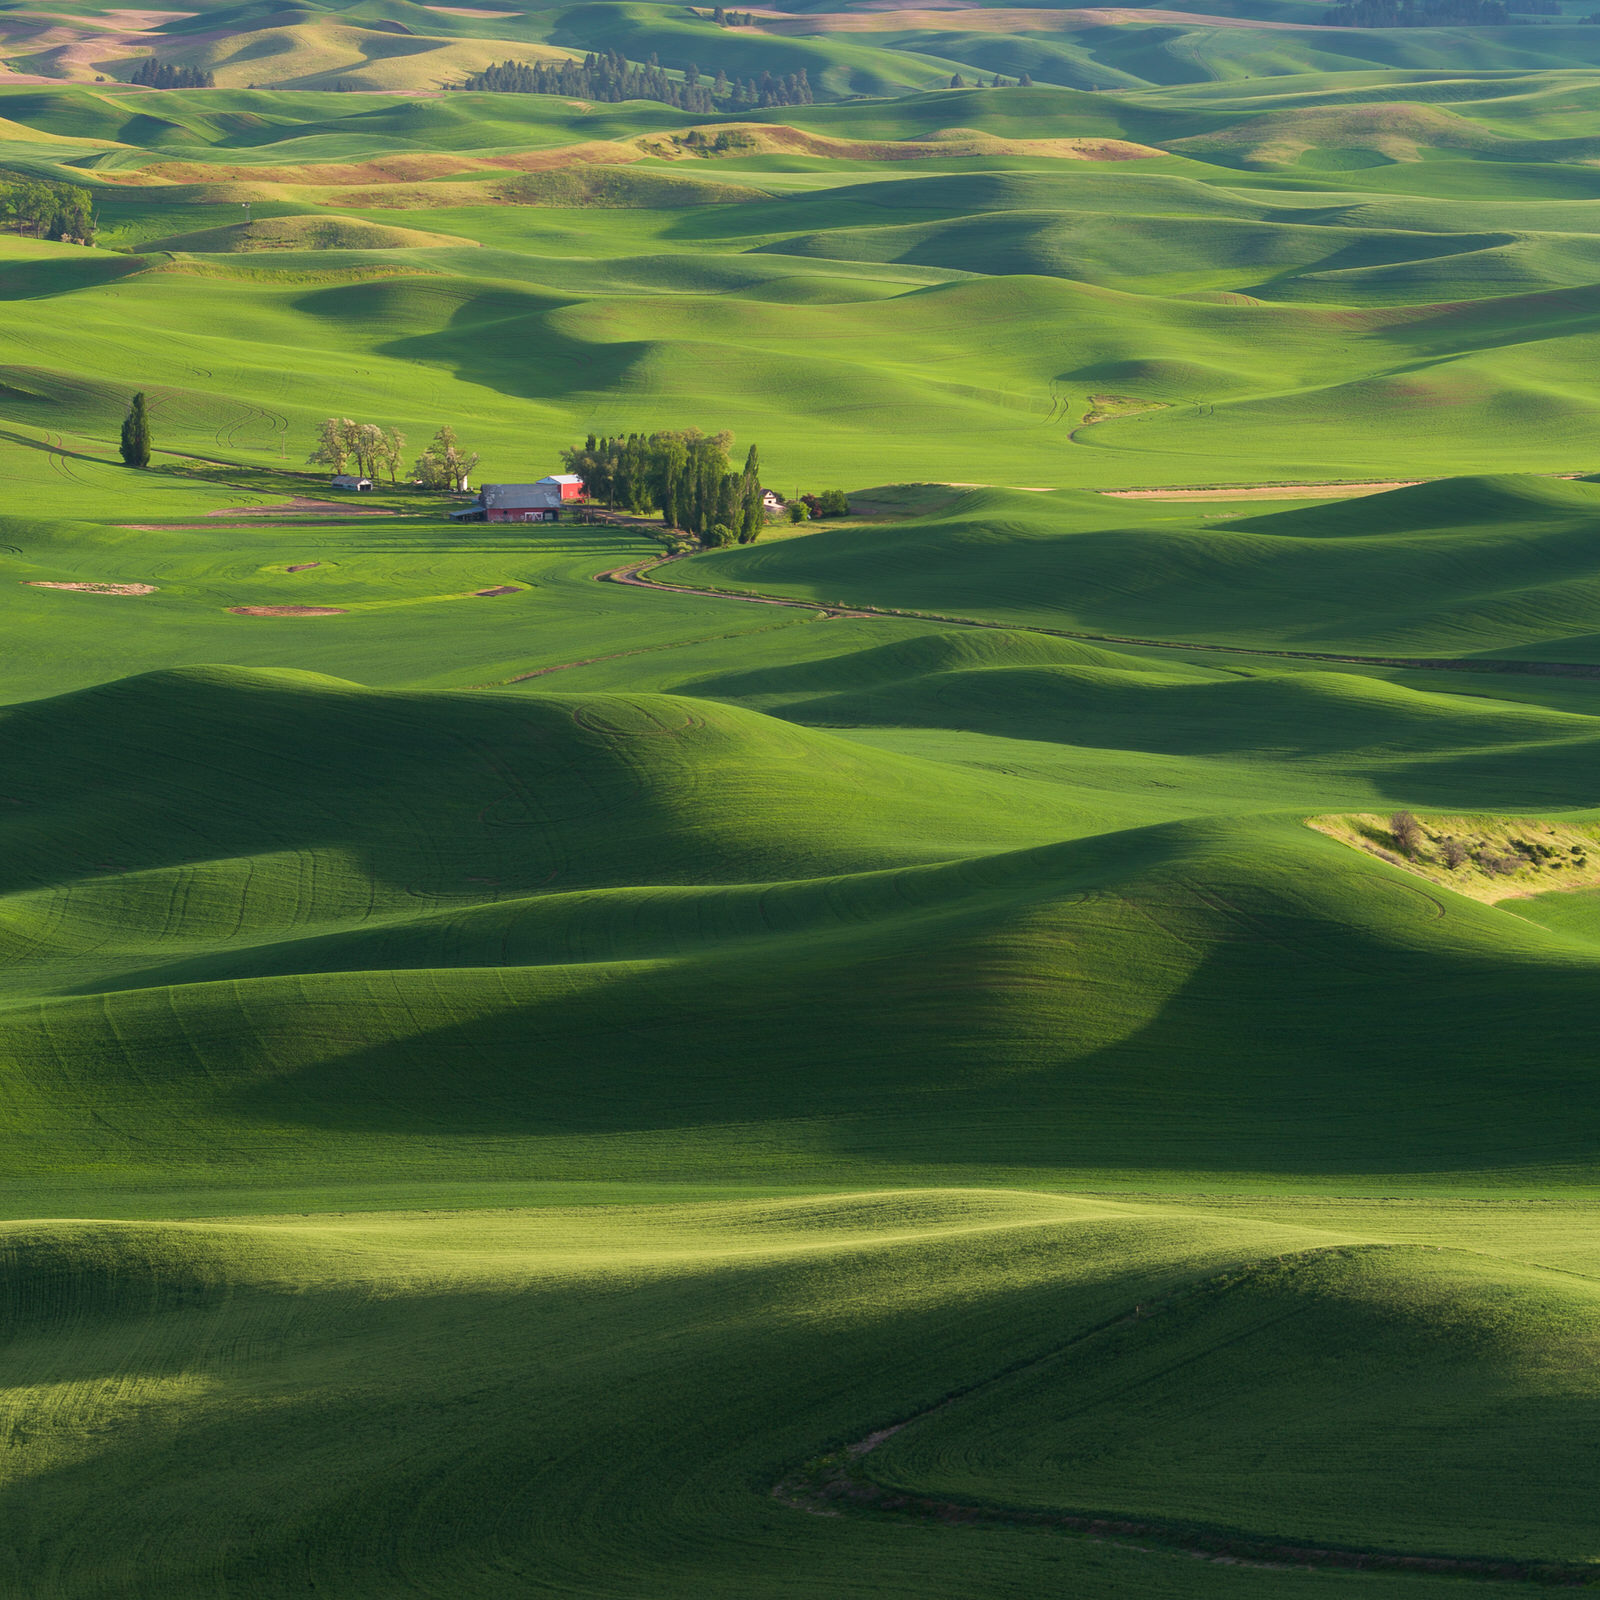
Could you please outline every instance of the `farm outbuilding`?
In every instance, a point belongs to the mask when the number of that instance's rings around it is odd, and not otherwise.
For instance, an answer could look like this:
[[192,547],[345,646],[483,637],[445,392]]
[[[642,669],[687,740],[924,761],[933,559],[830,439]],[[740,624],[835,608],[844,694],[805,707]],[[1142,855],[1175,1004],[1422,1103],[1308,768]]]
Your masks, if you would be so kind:
[[329,481],[332,489],[350,492],[367,492],[372,490],[374,484],[370,478],[348,474],[334,474]]
[[583,481],[574,475],[552,475],[530,484],[483,484],[474,503],[451,515],[457,520],[500,522],[507,521],[545,522],[559,521],[562,507],[582,499]]

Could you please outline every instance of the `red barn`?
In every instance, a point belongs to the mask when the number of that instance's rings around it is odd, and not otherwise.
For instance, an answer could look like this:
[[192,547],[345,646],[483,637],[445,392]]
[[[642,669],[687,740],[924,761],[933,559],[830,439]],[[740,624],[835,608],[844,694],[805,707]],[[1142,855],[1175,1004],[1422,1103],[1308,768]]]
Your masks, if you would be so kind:
[[469,507],[452,515],[456,520],[515,521],[541,522],[559,520],[562,506],[581,500],[583,493],[583,482],[576,474],[551,475],[532,484],[488,484],[481,487],[477,500]]

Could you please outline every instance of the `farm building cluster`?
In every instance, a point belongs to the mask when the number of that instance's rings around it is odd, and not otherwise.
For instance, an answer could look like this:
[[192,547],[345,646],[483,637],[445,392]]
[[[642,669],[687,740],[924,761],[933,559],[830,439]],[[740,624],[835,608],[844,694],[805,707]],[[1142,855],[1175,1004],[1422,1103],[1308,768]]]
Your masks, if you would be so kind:
[[[531,483],[483,484],[471,503],[449,513],[452,520],[460,522],[560,522],[562,511],[583,500],[585,492],[583,479],[574,473],[552,474]],[[373,490],[373,481],[368,477],[338,472],[330,478],[331,489],[361,494]],[[769,518],[786,512],[788,504],[771,489],[762,491],[762,509]]]
[[473,503],[450,514],[456,521],[517,522],[559,522],[562,509],[582,499],[584,487],[581,478],[572,474],[549,475],[533,483],[482,485]]

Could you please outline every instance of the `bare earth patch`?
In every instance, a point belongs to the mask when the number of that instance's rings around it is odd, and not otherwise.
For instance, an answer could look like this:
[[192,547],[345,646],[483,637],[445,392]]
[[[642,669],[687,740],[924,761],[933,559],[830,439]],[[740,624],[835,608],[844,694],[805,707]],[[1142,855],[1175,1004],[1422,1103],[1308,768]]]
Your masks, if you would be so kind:
[[156,591],[157,586],[139,583],[111,583],[28,580],[26,586],[107,595],[130,596],[146,595]]
[[1054,488],[1042,486],[998,485],[974,482],[950,481],[944,486],[957,488],[974,487],[986,488],[991,487],[1005,488],[1018,492],[1050,493],[1054,492]]
[[1413,821],[1414,831],[1407,840],[1395,825],[1407,812],[1391,817],[1362,813],[1308,818],[1308,825],[1338,842],[1480,902],[1490,903],[1551,892],[1600,886],[1600,829],[1528,818],[1457,815],[1417,815]]
[[489,597],[513,594],[521,592],[519,586],[509,585],[503,585],[474,591],[475,597]]
[[733,128],[715,126],[694,127],[663,134],[641,136],[632,143],[641,154],[671,160],[777,153],[855,160],[916,160],[968,155],[1020,155],[1069,160],[1116,161],[1154,158],[1166,154],[1160,149],[1114,138],[1002,138],[980,129],[944,128],[920,140],[863,141],[846,139],[780,124],[745,123]]
[[285,570],[289,573],[295,573],[320,567],[322,563],[318,561],[311,562],[288,566]]
[[339,608],[297,605],[275,606],[239,606],[227,608],[231,614],[246,616],[294,617],[343,615],[348,613]]
[[1218,501],[1351,498],[1381,493],[1398,488],[1416,486],[1421,480],[1392,480],[1383,482],[1267,485],[1227,488],[1172,488],[1101,490],[1096,492],[1109,497],[1177,501]]

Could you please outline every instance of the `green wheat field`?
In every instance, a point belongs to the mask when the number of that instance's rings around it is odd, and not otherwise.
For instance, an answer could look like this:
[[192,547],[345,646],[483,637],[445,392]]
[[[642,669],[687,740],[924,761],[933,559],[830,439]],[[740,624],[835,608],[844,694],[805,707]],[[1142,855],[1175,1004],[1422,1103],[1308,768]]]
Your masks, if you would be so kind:
[[[1349,26],[1329,0],[1213,0],[1204,11],[775,6],[744,16],[646,0],[512,7],[250,0],[190,12],[3,0],[0,98],[0,1595],[25,1600],[1485,1600],[1600,1584],[1600,38],[1579,1],[1421,0],[1414,26]],[[672,557],[660,519],[461,522],[468,497],[414,486],[409,466],[442,425],[480,456],[472,484],[533,482],[589,436],[728,430],[779,498],[843,489],[850,513]],[[339,494],[308,456],[329,416],[399,430],[406,460],[368,493]],[[635,64],[667,99],[470,90],[471,75],[510,60],[591,84],[594,58]],[[149,407],[150,465],[124,465],[118,439],[136,392]]]

